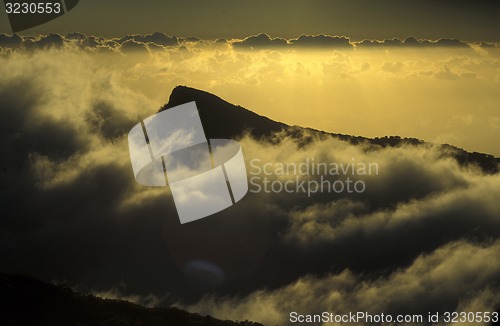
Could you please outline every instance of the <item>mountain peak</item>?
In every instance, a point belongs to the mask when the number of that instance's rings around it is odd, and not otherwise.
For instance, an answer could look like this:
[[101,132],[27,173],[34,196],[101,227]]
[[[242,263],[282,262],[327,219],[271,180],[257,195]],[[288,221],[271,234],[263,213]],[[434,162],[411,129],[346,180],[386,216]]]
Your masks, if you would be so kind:
[[185,86],[176,86],[170,95],[168,103],[159,110],[162,111],[188,102],[195,101],[200,115],[207,138],[240,138],[246,131],[256,138],[260,138],[272,135],[272,133],[280,131],[289,127],[285,124],[274,121],[266,117],[257,114],[242,107],[233,105],[217,96],[207,92]]
[[213,102],[222,102],[227,105],[231,104],[216,95],[205,91],[182,85],[177,85],[172,91],[169,97],[169,102],[164,106],[168,108],[175,106],[194,100],[193,98],[202,102],[208,101]]

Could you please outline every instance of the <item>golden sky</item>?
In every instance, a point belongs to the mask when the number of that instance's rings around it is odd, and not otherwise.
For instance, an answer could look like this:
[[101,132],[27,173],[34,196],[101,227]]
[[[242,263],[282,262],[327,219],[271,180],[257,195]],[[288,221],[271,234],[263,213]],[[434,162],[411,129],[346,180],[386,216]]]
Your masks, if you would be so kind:
[[376,49],[366,48],[327,50],[307,50],[294,51],[282,49],[236,50],[230,47],[213,46],[193,46],[180,53],[176,50],[138,54],[122,60],[130,63],[120,75],[133,89],[148,96],[158,107],[167,100],[170,90],[178,84],[186,85],[208,91],[234,103],[281,122],[337,133],[370,137],[394,135],[417,138],[434,143],[448,143],[468,150],[500,155],[498,144],[500,137],[500,95],[498,91],[500,79],[500,51],[496,48],[426,48]]

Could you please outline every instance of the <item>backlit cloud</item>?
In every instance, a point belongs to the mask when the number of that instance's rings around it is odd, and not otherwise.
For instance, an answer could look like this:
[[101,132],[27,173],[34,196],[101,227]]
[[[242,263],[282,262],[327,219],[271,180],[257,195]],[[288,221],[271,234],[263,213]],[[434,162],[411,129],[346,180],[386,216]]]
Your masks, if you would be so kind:
[[[251,191],[242,201],[223,212],[195,223],[180,226],[169,188],[156,189],[141,186],[135,183],[125,138],[129,129],[141,120],[157,112],[177,83],[205,89],[275,120],[318,128],[322,121],[341,134],[347,120],[363,126],[358,135],[368,136],[392,125],[402,134],[422,129],[441,132],[424,140],[442,139],[457,146],[463,136],[477,141],[470,146],[496,148],[498,135],[497,90],[499,61],[495,48],[481,54],[469,49],[431,49],[407,52],[331,48],[327,51],[307,50],[289,45],[253,51],[234,50],[234,40],[214,42],[169,37],[162,34],[121,39],[107,39],[76,34],[65,36],[55,35],[36,37],[0,36],[4,53],[0,58],[0,108],[5,126],[0,129],[0,216],[0,252],[2,271],[27,273],[46,280],[63,280],[104,297],[121,297],[151,305],[173,303],[222,318],[250,319],[271,324],[286,324],[290,310],[303,313],[363,311],[394,313],[417,313],[463,309],[498,309],[499,202],[499,175],[463,162],[464,153],[447,146],[392,137],[369,142],[364,138],[335,137],[298,128],[271,135],[267,141],[250,137],[247,130],[237,130],[250,177],[258,177],[250,187],[254,191],[266,176],[270,182],[318,181],[319,175],[277,174],[280,164],[309,162],[376,164],[378,173],[346,175],[366,184],[360,193]],[[255,171],[269,162],[271,175]],[[217,130],[228,131],[235,120]],[[321,42],[346,42],[320,37]],[[332,182],[345,176],[329,175]],[[374,120],[383,126],[375,132]]]

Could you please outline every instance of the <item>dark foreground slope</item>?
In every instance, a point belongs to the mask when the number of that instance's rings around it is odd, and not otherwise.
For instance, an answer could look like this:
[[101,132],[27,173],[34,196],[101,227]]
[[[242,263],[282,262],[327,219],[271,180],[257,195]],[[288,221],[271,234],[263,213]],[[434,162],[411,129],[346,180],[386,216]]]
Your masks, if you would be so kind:
[[[353,144],[365,143],[373,146],[372,149],[407,145],[422,146],[430,145],[421,140],[413,138],[402,138],[398,136],[389,136],[377,138],[371,138],[331,133],[295,126],[290,126],[259,115],[240,106],[233,105],[210,93],[185,86],[178,86],[172,92],[168,102],[160,111],[192,101],[196,102],[203,124],[207,138],[238,138],[247,132],[255,138],[265,139],[270,137],[276,132],[283,131],[291,137],[295,137],[301,141],[307,141],[306,131],[328,137],[334,137]],[[442,152],[454,158],[463,166],[472,165],[477,166],[487,173],[495,173],[499,172],[500,159],[488,154],[469,152],[451,145],[440,145]]]
[[66,287],[53,285],[25,276],[0,274],[0,325],[11,326],[17,325],[48,326],[69,326],[73,325],[86,326],[114,325],[173,326],[195,325],[204,326],[259,326],[260,324],[248,322],[239,323],[214,319],[209,316],[204,317],[174,308],[147,308],[127,302],[115,300],[107,300],[88,295],[82,295],[74,292]]

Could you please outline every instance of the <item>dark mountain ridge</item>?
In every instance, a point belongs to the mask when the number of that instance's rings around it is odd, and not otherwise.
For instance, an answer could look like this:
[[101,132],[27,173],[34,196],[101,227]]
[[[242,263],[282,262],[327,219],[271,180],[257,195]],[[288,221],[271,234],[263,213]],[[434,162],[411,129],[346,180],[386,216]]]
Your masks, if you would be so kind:
[[[243,136],[247,132],[255,138],[272,142],[280,142],[272,135],[278,132],[282,132],[287,136],[293,137],[301,144],[306,144],[312,140],[311,135],[322,137],[332,137],[356,145],[366,143],[372,149],[409,145],[414,146],[430,146],[431,144],[415,138],[404,138],[397,136],[389,136],[377,138],[371,138],[334,133],[330,133],[309,128],[288,125],[257,114],[240,106],[236,106],[210,93],[185,86],[176,86],[171,94],[168,103],[159,110],[162,111],[188,102],[195,101],[197,105],[207,138],[229,138],[236,139]],[[468,152],[455,146],[445,144],[440,146],[444,155],[452,156],[462,166],[472,165],[477,166],[484,172],[490,174],[499,172],[500,158],[496,158],[492,155],[475,152]]]
[[148,308],[128,302],[117,300],[102,299],[91,295],[84,295],[77,293],[66,287],[49,284],[27,276],[0,274],[0,325],[11,326],[23,325],[38,326],[69,326],[73,325],[86,326],[117,326],[121,325],[176,326],[196,325],[201,326],[263,326],[260,324],[246,321],[242,322],[224,321],[207,316],[202,316],[175,308]]

